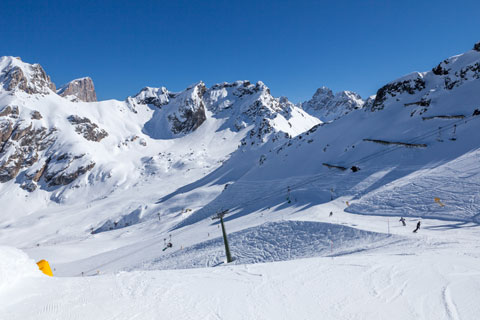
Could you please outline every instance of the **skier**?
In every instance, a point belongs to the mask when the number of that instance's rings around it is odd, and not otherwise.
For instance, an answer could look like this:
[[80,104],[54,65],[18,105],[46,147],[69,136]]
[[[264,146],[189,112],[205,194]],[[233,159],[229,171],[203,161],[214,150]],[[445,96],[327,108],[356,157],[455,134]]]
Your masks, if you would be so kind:
[[418,222],[415,230],[412,231],[415,233],[420,229],[421,222],[419,220]]
[[329,215],[329,217],[332,217],[333,216],[333,212],[331,211]]
[[173,246],[174,245],[170,242],[168,242],[166,246],[162,251],[164,251],[169,248],[172,248]]
[[406,223],[404,218],[402,216],[399,221],[402,222],[403,226],[406,226]]

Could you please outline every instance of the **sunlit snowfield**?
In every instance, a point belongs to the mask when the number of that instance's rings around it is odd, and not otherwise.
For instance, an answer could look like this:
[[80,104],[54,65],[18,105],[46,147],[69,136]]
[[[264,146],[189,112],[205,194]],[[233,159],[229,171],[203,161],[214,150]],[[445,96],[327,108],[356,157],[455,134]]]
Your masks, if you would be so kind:
[[[3,268],[16,267],[20,272],[11,272],[7,275],[18,280],[7,290],[1,290],[2,314],[3,319],[28,319],[36,317],[67,319],[83,318],[100,319],[249,319],[311,319],[319,317],[327,319],[475,319],[479,312],[480,273],[478,267],[480,260],[479,229],[476,224],[424,219],[418,233],[412,233],[418,219],[406,219],[407,226],[402,226],[398,217],[370,217],[341,212],[345,204],[343,199],[327,204],[315,206],[300,212],[288,208],[276,211],[262,211],[225,223],[229,231],[232,254],[236,260],[230,265],[223,264],[224,254],[221,233],[216,224],[206,221],[194,227],[172,232],[173,252],[163,252],[163,234],[159,235],[154,228],[141,228],[142,232],[115,231],[107,236],[99,234],[83,241],[26,249],[31,257],[50,257],[57,277],[51,278],[38,274],[32,260],[16,266],[15,257],[3,256]],[[91,251],[97,253],[82,260],[69,263],[76,256],[91,255]],[[159,269],[199,267],[192,269],[158,270]],[[63,257],[65,263],[56,262],[57,257]]]

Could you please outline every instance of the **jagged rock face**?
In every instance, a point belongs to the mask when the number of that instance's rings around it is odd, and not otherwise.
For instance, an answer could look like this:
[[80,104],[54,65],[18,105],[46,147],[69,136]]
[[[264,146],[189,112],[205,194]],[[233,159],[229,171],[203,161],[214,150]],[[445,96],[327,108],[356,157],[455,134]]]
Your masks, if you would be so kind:
[[[467,59],[462,59],[464,55],[461,57],[455,57],[447,59],[443,61],[436,67],[432,71],[435,75],[442,76],[444,84],[444,88],[450,90],[461,85],[466,81],[480,79],[480,58],[477,57],[477,60],[462,66],[461,68],[457,68],[456,65],[459,64],[457,60],[465,60]],[[479,50],[475,49],[470,56],[476,56],[480,50],[480,42],[474,46],[477,47],[478,44]]]
[[43,118],[40,112],[38,111],[32,111],[31,114],[31,119],[34,120],[39,120]]
[[11,91],[20,90],[30,94],[34,94],[39,93],[44,94],[48,94],[52,91],[55,91],[55,84],[51,82],[50,78],[39,64],[35,64],[31,65],[23,62],[19,58],[11,57],[0,57],[0,82],[5,90]]
[[[299,133],[295,130],[302,131],[307,130],[312,126],[320,122],[319,120],[310,116],[292,103],[285,97],[275,98],[270,94],[270,90],[264,83],[260,81],[253,85],[248,81],[237,81],[233,83],[225,83],[217,84],[208,89],[204,96],[206,104],[208,110],[212,112],[216,118],[223,118],[227,119],[226,124],[232,131],[238,131],[253,125],[246,138],[242,140],[242,145],[246,145],[261,144],[271,137],[273,141],[290,137]],[[303,128],[297,128],[290,122],[300,118],[309,119],[304,123],[309,127]]]
[[473,50],[480,52],[480,42],[479,42],[475,44]]
[[92,79],[88,77],[78,79],[74,80],[64,85],[57,90],[57,94],[64,97],[69,96],[74,96],[80,100],[86,102],[93,102],[97,101],[96,93]]
[[86,155],[80,155],[76,156],[69,154],[62,154],[57,157],[53,157],[48,159],[47,167],[44,170],[44,174],[45,180],[50,186],[54,186],[65,185],[69,184],[75,180],[80,176],[84,174],[90,170],[95,166],[95,162],[91,161],[85,162],[82,158]]
[[216,114],[220,115],[227,109],[226,113],[232,113],[229,111],[235,104],[234,112],[246,115],[252,119],[258,116],[262,116],[271,115],[282,110],[278,100],[271,96],[269,88],[264,83],[260,81],[254,85],[247,81],[237,81],[233,83],[224,83],[213,85],[206,93],[205,98],[208,110]]
[[109,135],[104,129],[100,129],[97,124],[91,122],[91,120],[87,118],[83,118],[76,115],[72,115],[68,117],[68,121],[75,126],[75,131],[79,134],[83,136],[86,140],[98,142]]
[[142,91],[132,98],[127,98],[127,102],[131,104],[148,104],[154,106],[156,111],[151,121],[145,125],[147,131],[153,138],[167,138],[166,136],[157,133],[167,127],[173,136],[187,134],[196,130],[206,119],[206,110],[203,98],[206,88],[202,81],[189,87],[184,91],[177,93],[170,92],[165,88],[153,88],[145,87]]
[[415,73],[415,74],[407,76],[407,78],[403,80],[399,80],[388,84],[384,86],[378,90],[374,101],[372,105],[371,111],[375,111],[380,110],[384,108],[384,102],[389,98],[395,97],[398,95],[405,93],[412,95],[421,91],[426,88],[426,84],[423,75],[419,73]]
[[[252,143],[261,143],[267,140],[271,133],[282,133],[278,136],[284,137],[287,130],[289,135],[296,135],[300,131],[306,130],[321,121],[310,116],[285,98],[275,98],[271,96],[269,88],[261,82],[252,85],[249,81],[237,81],[233,83],[223,83],[214,85],[209,89],[201,82],[188,88],[180,93],[173,93],[164,88],[145,88],[135,96],[127,98],[127,104],[132,110],[136,110],[136,104],[148,104],[154,107],[155,112],[152,118],[144,127],[147,134],[154,138],[172,138],[194,131],[207,120],[206,111],[208,110],[214,118],[225,119],[222,129],[227,127],[236,132],[252,126],[247,138]],[[288,121],[296,117],[308,118],[307,127],[300,129]],[[169,133],[164,131],[168,128]]]
[[317,89],[317,90],[310,101],[309,100],[310,103],[306,102],[306,104],[310,105],[313,109],[321,109],[334,99],[334,94],[332,90],[324,86],[321,86],[323,87]]
[[[383,109],[388,104],[393,104],[397,101],[404,101],[401,105],[405,107],[412,106],[422,107],[412,111],[412,115],[425,113],[430,104],[433,96],[441,90],[453,90],[469,82],[480,79],[480,58],[479,43],[477,43],[472,50],[460,55],[454,56],[441,62],[429,72],[421,73],[413,73],[388,84],[378,90],[375,100],[371,106],[371,111],[375,111]],[[407,100],[414,100],[410,102]]]
[[44,127],[35,127],[32,122],[25,121],[18,118],[18,106],[8,106],[2,110],[0,114],[0,138],[1,142],[0,155],[0,182],[6,182],[16,177],[21,170],[33,166],[39,160],[41,152],[45,150],[55,142],[55,129],[48,129]]
[[350,91],[344,91],[333,94],[332,90],[326,87],[321,87],[316,91],[311,100],[307,101],[302,104],[302,108],[309,113],[317,117],[323,121],[329,121],[337,119],[347,114],[356,109],[362,108],[365,102],[360,95]]
[[186,92],[175,97],[175,101],[179,106],[178,110],[168,115],[168,118],[171,124],[172,132],[176,134],[193,132],[195,130],[206,120],[205,107],[203,96],[206,90],[204,83],[200,83],[190,88],[187,88]]
[[169,103],[170,99],[175,98],[175,94],[168,91],[165,87],[157,88],[145,87],[136,95],[134,97],[137,103],[144,104],[148,104],[153,105],[159,108]]
[[[9,105],[0,110],[0,183],[4,183],[17,178],[21,188],[31,192],[37,188],[37,184],[42,180],[49,186],[56,186],[69,184],[81,175],[92,169],[95,163],[83,154],[77,155],[68,153],[56,155],[54,146],[58,139],[58,129],[54,127],[44,127],[42,122],[43,116],[37,111],[27,112],[22,118],[20,107],[15,105]],[[105,131],[101,130],[87,119],[72,115],[72,120],[78,127],[77,131],[87,139],[98,141],[106,135]]]
[[373,106],[374,100],[375,102],[376,95],[373,95],[369,97],[365,100],[365,102],[363,106],[363,110],[366,111],[371,111]]

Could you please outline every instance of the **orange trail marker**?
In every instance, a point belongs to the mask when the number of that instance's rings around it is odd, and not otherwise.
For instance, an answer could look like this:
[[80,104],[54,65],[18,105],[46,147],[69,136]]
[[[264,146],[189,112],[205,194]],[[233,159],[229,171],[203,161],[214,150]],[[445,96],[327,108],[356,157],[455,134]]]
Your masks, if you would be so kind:
[[434,201],[440,205],[442,207],[446,206],[440,201],[440,198],[436,197],[435,199],[434,197]]

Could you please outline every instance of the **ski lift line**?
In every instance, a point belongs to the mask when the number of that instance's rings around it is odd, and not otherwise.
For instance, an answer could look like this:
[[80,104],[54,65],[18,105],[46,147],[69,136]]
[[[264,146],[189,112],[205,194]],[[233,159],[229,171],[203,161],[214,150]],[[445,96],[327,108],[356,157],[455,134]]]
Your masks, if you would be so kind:
[[[356,161],[353,161],[349,163],[345,164],[345,166],[349,166],[355,164],[364,162],[370,160],[369,156],[373,158],[378,154],[383,156],[384,154],[392,152],[399,149],[404,148],[404,146],[394,146],[387,149],[382,150],[371,154],[371,155],[367,156]],[[480,118],[473,115],[456,120],[442,127],[442,130],[446,130],[452,128],[458,124],[461,125],[463,121],[465,124],[475,118]],[[438,131],[438,129],[433,129],[435,130],[425,132],[425,133],[416,137],[406,140],[407,143],[412,143],[417,142],[422,139],[435,135]],[[365,161],[364,158],[368,158]]]
[[[393,146],[393,147],[386,149],[383,150],[372,154],[351,163],[361,163],[371,159],[371,158],[375,158],[376,155],[383,155],[390,152],[403,148],[403,146]],[[436,128],[435,130],[429,131],[419,136],[413,138],[409,140],[407,140],[408,143],[417,142],[418,142],[418,140],[433,136],[438,132]],[[444,127],[442,128],[444,129],[448,129],[452,127],[458,123],[458,122],[469,121],[469,120],[462,119]]]
[[[371,154],[363,158],[357,159],[359,160],[354,160],[345,164],[346,167],[356,164],[365,162],[365,161],[373,159],[377,157],[385,155],[387,153],[403,148],[403,146],[396,146],[389,148],[386,150],[379,151]],[[435,131],[427,132],[419,136],[413,138],[409,140],[406,141],[410,142],[408,143],[417,141],[417,140],[432,136],[436,133],[436,129]],[[319,180],[317,179],[326,175],[322,173],[314,176],[309,179],[314,181]],[[458,122],[469,121],[465,119],[461,119],[460,121],[456,121]],[[292,184],[291,188],[292,188],[297,185],[296,184]],[[452,123],[450,127],[454,125],[456,125],[456,123]],[[469,117],[472,118],[472,116]]]
[[[351,162],[346,164],[347,167],[353,164],[364,163],[362,162],[368,161],[377,157],[377,156],[382,156],[389,153],[397,150],[403,148],[403,146],[394,146],[387,149],[373,153],[363,158]],[[438,129],[427,131],[427,132],[419,136],[407,140],[408,143],[418,142],[419,140],[424,139],[428,137],[431,137],[438,133]],[[461,119],[456,121],[446,126],[442,127],[442,130],[446,130],[457,126],[462,124],[461,121],[464,124],[474,119],[473,115],[463,119]]]
[[[373,153],[370,155],[348,163],[344,165],[348,167],[348,166],[365,162],[385,155],[396,150],[404,148],[402,146],[393,146],[393,147],[377,152]],[[274,190],[266,195],[252,199],[248,201],[235,205],[235,209],[241,206],[247,206],[256,202],[260,200],[268,199],[278,195],[280,193],[286,188],[284,186],[280,189]],[[319,180],[327,176],[327,173],[320,173],[302,181],[289,185],[291,191]],[[406,141],[410,143],[418,141],[418,140],[433,136],[437,133],[437,129],[435,129],[413,138]],[[473,115],[466,118],[461,119],[443,127],[445,129],[450,128],[458,124],[458,125],[465,124],[474,119],[479,117],[474,117]]]
[[[397,146],[393,146],[389,148],[378,151],[371,154],[362,158],[348,162],[344,166],[348,167],[356,164],[365,162],[384,155],[391,152],[405,148],[402,146]],[[406,143],[413,143],[419,140],[434,136],[438,132],[437,129],[425,132],[421,135],[411,138]],[[444,130],[456,127],[456,125],[462,122],[466,123],[473,119],[473,115],[468,117],[464,118],[451,123],[443,127]],[[323,173],[318,176],[323,178]],[[309,176],[312,178],[316,178],[316,174],[315,176]]]
[[[423,139],[427,137],[430,137],[438,133],[438,129],[433,129],[435,130],[428,131],[423,134],[416,137],[412,138],[406,141],[409,143],[417,142],[421,139]],[[462,122],[467,122],[471,120],[472,120],[473,116],[470,116],[470,117],[458,120],[443,127],[441,128],[444,129],[448,129],[453,127]],[[397,147],[393,147],[394,149],[398,149]]]

